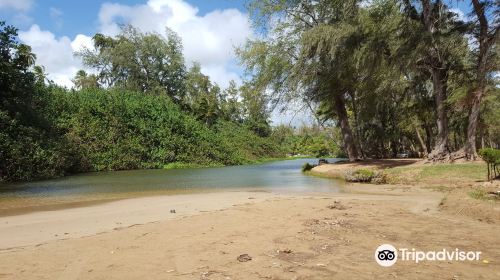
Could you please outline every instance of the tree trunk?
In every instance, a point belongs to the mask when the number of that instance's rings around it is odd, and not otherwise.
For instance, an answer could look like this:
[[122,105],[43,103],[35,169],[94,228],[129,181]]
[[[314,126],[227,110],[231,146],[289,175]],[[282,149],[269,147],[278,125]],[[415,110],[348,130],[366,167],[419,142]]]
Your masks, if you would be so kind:
[[426,156],[427,154],[427,148],[425,143],[417,127],[415,127],[415,130],[417,138],[421,147],[421,149],[422,155]]
[[437,10],[435,5],[443,5],[439,0],[432,4],[430,0],[421,0],[422,8],[422,21],[425,28],[432,38],[429,47],[429,53],[427,59],[427,66],[432,78],[433,90],[436,106],[436,119],[438,131],[437,138],[433,150],[429,153],[428,158],[432,160],[442,160],[449,154],[448,139],[448,126],[446,102],[447,94],[447,74],[448,70],[443,60],[443,57],[440,53],[440,49],[439,41],[434,38],[434,33],[439,30],[439,25],[435,25],[435,19],[440,17],[433,14],[441,10],[439,6]]
[[470,160],[475,160],[477,157],[476,141],[477,129],[479,121],[480,109],[482,100],[486,92],[486,82],[488,70],[488,55],[498,35],[499,29],[498,24],[490,34],[488,29],[490,28],[486,14],[486,3],[478,0],[472,0],[471,2],[479,24],[479,33],[477,33],[476,38],[479,44],[479,51],[477,59],[476,71],[476,88],[471,93],[469,100],[471,102],[468,120],[467,137],[464,149],[465,151],[466,158]]
[[423,124],[424,131],[425,129],[426,137],[426,155],[430,153],[433,150],[431,149],[432,143],[432,130],[431,126],[427,123],[426,122],[424,126]]
[[335,94],[335,106],[338,119],[339,126],[340,126],[343,139],[344,145],[349,157],[349,161],[354,161],[358,159],[358,153],[352,131],[349,124],[347,112],[345,106],[345,101],[343,93]]
[[429,159],[438,160],[443,158],[449,153],[448,140],[448,122],[446,104],[447,79],[446,74],[446,70],[432,68],[431,71],[434,95],[435,95],[438,134],[434,148],[428,156]]
[[476,139],[477,131],[477,127],[479,122],[479,118],[481,102],[483,95],[483,90],[478,88],[479,93],[475,93],[473,99],[471,109],[469,114],[467,132],[467,137],[465,147],[466,158],[470,160],[474,160],[477,158]]
[[364,153],[363,148],[360,137],[361,137],[361,133],[358,121],[358,117],[357,106],[356,96],[355,92],[352,92],[351,94],[353,110],[354,115],[355,135],[355,142],[357,146],[358,151],[361,158],[365,158],[365,154]]

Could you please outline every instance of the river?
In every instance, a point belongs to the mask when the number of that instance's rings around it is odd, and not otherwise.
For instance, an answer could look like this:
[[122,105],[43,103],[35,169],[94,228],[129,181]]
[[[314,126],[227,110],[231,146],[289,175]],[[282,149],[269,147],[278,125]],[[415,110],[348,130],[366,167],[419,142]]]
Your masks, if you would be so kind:
[[[240,190],[255,191],[290,192],[339,192],[342,181],[321,178],[305,175],[301,171],[301,167],[305,162],[317,163],[317,159],[309,158],[269,162],[262,164],[209,168],[158,170],[138,170],[88,173],[64,177],[56,179],[24,183],[0,185],[0,216],[24,213],[34,211],[49,210],[81,206],[114,200],[144,196],[178,194]],[[338,159],[329,159],[331,163]]]

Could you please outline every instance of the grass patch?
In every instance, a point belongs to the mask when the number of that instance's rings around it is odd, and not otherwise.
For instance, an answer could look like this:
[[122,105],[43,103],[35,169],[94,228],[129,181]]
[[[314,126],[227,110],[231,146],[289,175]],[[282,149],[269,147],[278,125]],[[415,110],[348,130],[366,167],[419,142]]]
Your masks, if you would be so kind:
[[190,163],[186,163],[177,162],[173,163],[165,164],[163,167],[163,169],[177,169],[196,168],[215,167],[220,167],[224,165],[210,164],[212,165],[205,165]]
[[474,190],[469,192],[468,191],[468,195],[472,198],[480,200],[486,200],[488,199],[487,192],[483,190]]
[[486,177],[486,164],[482,163],[466,163],[462,164],[441,164],[425,165],[406,167],[398,167],[387,169],[385,169],[390,179],[389,181],[393,183],[419,183],[423,182],[430,183],[457,183],[483,181]]
[[472,198],[485,201],[500,201],[500,197],[496,195],[492,195],[490,194],[485,190],[480,189],[476,189],[469,192],[468,191],[468,195]]
[[306,158],[313,158],[310,156],[293,156],[291,157],[278,157],[262,158],[251,160],[250,160],[244,164],[260,164],[278,161],[291,160]]

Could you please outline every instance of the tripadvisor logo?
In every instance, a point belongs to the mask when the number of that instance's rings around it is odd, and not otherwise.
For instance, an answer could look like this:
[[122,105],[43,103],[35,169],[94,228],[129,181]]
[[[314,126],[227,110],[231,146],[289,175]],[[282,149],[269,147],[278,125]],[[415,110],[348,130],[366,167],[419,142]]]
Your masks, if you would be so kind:
[[378,247],[375,252],[375,259],[378,264],[382,266],[387,267],[391,266],[395,264],[397,260],[397,251],[395,247],[389,244],[383,244]]
[[438,251],[418,251],[413,248],[410,250],[406,248],[399,248],[399,251],[393,246],[389,244],[382,244],[375,251],[375,260],[380,266],[389,267],[395,264],[398,259],[402,261],[411,261],[417,263],[424,261],[479,261],[481,253],[480,251],[462,251],[457,248],[454,250],[443,249]]

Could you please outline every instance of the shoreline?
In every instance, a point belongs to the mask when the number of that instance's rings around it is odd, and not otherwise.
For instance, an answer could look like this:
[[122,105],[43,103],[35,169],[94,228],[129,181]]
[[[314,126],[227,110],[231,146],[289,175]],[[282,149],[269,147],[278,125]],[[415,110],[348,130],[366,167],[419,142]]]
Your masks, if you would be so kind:
[[78,176],[91,175],[96,173],[117,172],[124,171],[157,170],[165,170],[188,169],[211,168],[231,167],[235,166],[256,165],[274,162],[277,161],[282,161],[298,159],[317,159],[312,156],[299,156],[295,157],[293,156],[291,157],[265,158],[253,160],[242,164],[236,165],[203,165],[187,163],[177,162],[169,163],[160,168],[134,169],[105,170],[97,171],[90,171],[74,173],[66,174],[65,175],[48,178],[40,178],[32,180],[24,181],[0,181],[0,189],[2,186],[17,185],[28,183],[41,182],[45,181],[50,180],[60,179],[73,176]]
[[[87,205],[81,207],[32,212],[18,215],[0,217],[0,250],[41,244],[58,240],[90,236],[132,226],[170,220],[212,211],[217,211],[231,207],[238,204],[259,202],[263,200],[286,196],[280,194],[265,192],[230,191],[222,192],[153,196],[124,199],[103,203]],[[169,212],[175,209],[175,213]]]

